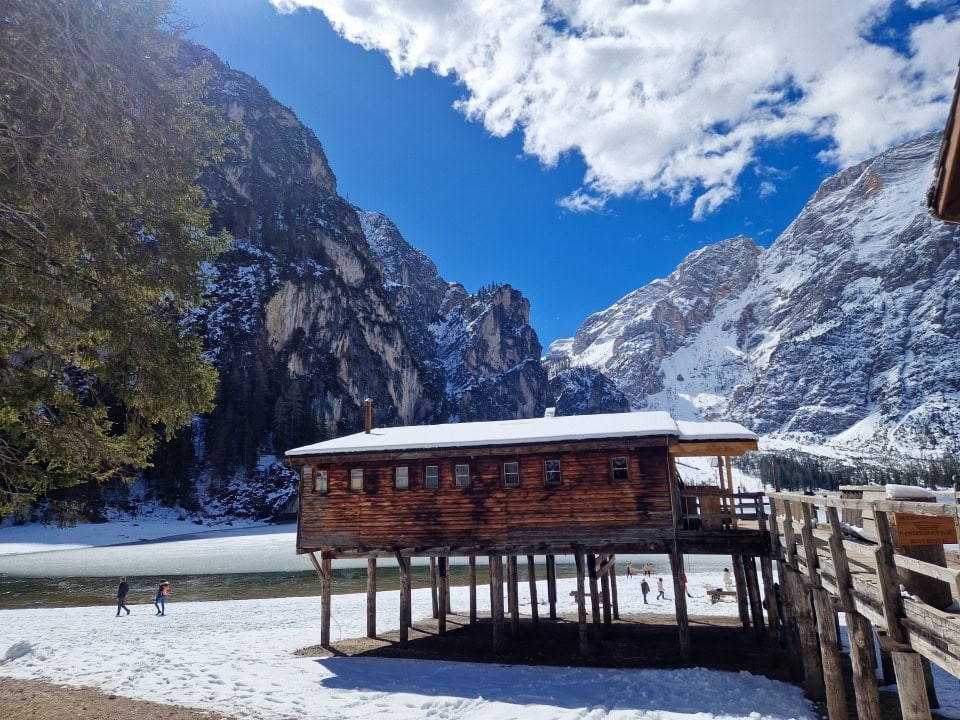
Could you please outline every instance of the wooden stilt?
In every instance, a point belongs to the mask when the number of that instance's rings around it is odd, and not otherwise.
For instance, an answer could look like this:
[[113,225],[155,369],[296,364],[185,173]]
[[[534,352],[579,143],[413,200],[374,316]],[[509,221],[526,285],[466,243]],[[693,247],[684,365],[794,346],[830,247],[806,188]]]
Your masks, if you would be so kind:
[[747,587],[749,603],[754,630],[758,640],[762,639],[764,632],[764,626],[763,611],[755,560],[753,557],[745,556],[741,556],[743,562],[744,572]]
[[451,589],[449,579],[449,557],[446,558],[447,564],[447,568],[448,572],[445,593],[444,592],[445,600],[445,605],[446,611],[448,615],[452,613],[451,596]]
[[401,646],[405,646],[408,640],[409,635],[408,631],[412,623],[411,620],[412,613],[411,608],[411,588],[410,567],[411,559],[403,557],[398,551],[396,555],[397,562],[400,569],[400,617],[399,640]]
[[603,623],[604,628],[608,629],[612,627],[612,612],[610,596],[611,592],[610,576],[608,571],[609,567],[607,563],[603,561],[604,571],[600,576],[602,601]]
[[322,558],[318,562],[315,553],[310,552],[309,557],[319,578],[321,585],[321,646],[330,649],[331,589],[331,561],[327,558]]
[[[588,656],[590,651],[586,611],[585,586],[585,573],[586,559],[583,551],[579,549],[575,549],[574,553],[577,575],[577,583],[576,596],[578,612],[578,629],[580,654],[584,657]],[[550,603],[552,607],[556,603]]]
[[519,602],[518,595],[518,567],[516,555],[508,555],[508,599],[511,627],[511,636],[515,639],[519,638],[520,632]]
[[432,609],[432,618],[437,619],[439,615],[438,588],[437,565],[437,558],[432,556],[429,559],[431,597]]
[[744,630],[748,629],[750,625],[748,591],[742,558],[738,554],[731,557],[737,595],[737,600],[739,615]]
[[684,581],[685,574],[681,557],[677,549],[669,552],[669,557],[674,588],[675,608],[679,637],[681,655],[682,659],[690,659],[692,652],[691,638],[686,600],[686,585]]
[[377,588],[377,562],[376,558],[368,558],[367,563],[367,623],[366,621],[367,628],[366,633],[368,638],[376,638],[376,610]]
[[535,568],[535,559],[533,555],[527,555],[527,567],[532,621],[535,625],[539,623],[538,602]]
[[784,598],[789,597],[793,615],[796,619],[800,648],[804,670],[804,684],[808,697],[815,701],[822,701],[826,699],[826,693],[816,631],[816,625],[811,605],[810,594],[800,573],[795,571],[787,571],[785,582],[789,589]]
[[492,602],[491,607],[491,615],[493,630],[493,644],[496,652],[501,652],[504,647],[503,625],[504,619],[503,596],[503,563],[500,554],[489,556],[490,570],[490,581]]
[[927,694],[926,682],[922,662],[922,656],[914,652],[903,652],[891,651],[896,678],[896,682],[903,720],[931,720],[931,710]]
[[845,687],[841,664],[839,639],[836,629],[836,616],[832,606],[829,592],[822,588],[812,589],[812,597],[819,636],[827,707],[830,720],[847,720],[848,714]]
[[476,557],[471,555],[468,560],[469,590],[469,623],[472,625],[477,622],[477,598],[476,575]]
[[545,559],[546,563],[547,584],[549,611],[549,616],[551,620],[557,620],[557,615],[556,607],[557,601],[556,574],[555,559],[555,555],[547,555]]
[[596,646],[600,646],[602,630],[600,606],[600,592],[599,588],[595,554],[590,553],[586,556],[588,572],[591,607],[592,631],[592,639]]
[[610,570],[609,570],[611,589],[612,610],[614,620],[619,620],[618,595],[616,569],[615,556],[611,555],[610,558]]
[[858,720],[880,720],[881,714],[878,689],[874,669],[873,636],[870,620],[856,612],[847,612],[846,616],[853,678],[853,683]]
[[438,593],[441,601],[438,608],[438,634],[442,636],[446,634],[447,609],[447,604],[446,599],[448,586],[447,557],[439,557],[437,559]]

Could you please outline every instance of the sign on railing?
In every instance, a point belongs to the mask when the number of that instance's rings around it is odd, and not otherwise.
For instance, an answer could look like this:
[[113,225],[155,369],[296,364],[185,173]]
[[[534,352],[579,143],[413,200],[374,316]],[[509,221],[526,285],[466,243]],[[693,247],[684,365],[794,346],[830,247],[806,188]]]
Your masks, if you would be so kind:
[[950,517],[936,517],[894,512],[897,541],[900,546],[942,545],[956,543],[957,537],[955,520]]

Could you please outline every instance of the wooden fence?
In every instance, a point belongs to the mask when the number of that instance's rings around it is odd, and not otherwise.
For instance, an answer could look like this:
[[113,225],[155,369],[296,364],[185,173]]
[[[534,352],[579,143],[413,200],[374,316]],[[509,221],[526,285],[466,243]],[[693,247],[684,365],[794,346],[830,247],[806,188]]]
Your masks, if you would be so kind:
[[878,636],[883,658],[892,658],[904,718],[930,718],[930,705],[937,706],[926,660],[960,679],[960,566],[955,548],[944,549],[944,543],[956,543],[958,524],[957,504],[843,497],[818,496],[790,493],[769,494],[772,552],[780,563],[787,618],[800,648],[808,694],[826,698],[831,719],[847,717],[835,629],[837,611],[846,613],[858,717],[879,718],[873,656],[873,631]]

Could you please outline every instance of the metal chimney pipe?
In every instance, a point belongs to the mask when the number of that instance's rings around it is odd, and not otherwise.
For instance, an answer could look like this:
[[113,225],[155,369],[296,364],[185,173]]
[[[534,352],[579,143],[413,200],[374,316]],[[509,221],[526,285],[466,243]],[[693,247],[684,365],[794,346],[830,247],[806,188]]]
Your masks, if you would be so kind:
[[365,407],[365,433],[370,434],[372,430],[373,420],[372,400],[369,398],[364,399]]

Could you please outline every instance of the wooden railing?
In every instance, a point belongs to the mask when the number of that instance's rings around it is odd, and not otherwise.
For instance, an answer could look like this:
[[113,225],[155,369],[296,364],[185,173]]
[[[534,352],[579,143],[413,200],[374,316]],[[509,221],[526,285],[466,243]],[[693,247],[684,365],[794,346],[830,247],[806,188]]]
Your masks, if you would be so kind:
[[766,530],[766,518],[769,513],[766,507],[766,494],[761,492],[732,493],[713,486],[691,486],[680,488],[678,494],[680,503],[679,528],[695,530],[720,530],[735,529],[744,522],[756,522],[762,530]]
[[[957,504],[877,499],[873,500],[785,493],[770,493],[773,553],[790,568],[804,574],[809,587],[826,589],[833,596],[837,610],[864,615],[876,628],[882,642],[895,649],[917,652],[960,679],[960,618],[955,609],[960,607],[960,555],[953,549],[945,550],[942,544],[914,546],[899,542],[897,527],[898,518],[904,529],[928,518],[928,525],[949,528],[952,519],[955,543],[958,519]],[[857,527],[840,519],[853,516],[862,522]]]

